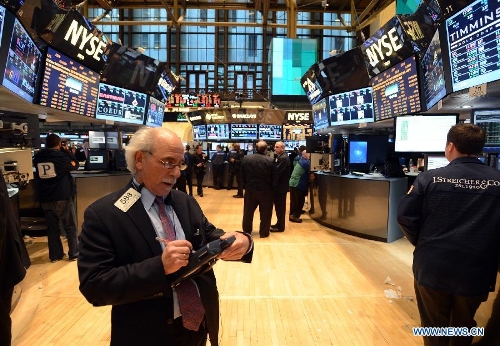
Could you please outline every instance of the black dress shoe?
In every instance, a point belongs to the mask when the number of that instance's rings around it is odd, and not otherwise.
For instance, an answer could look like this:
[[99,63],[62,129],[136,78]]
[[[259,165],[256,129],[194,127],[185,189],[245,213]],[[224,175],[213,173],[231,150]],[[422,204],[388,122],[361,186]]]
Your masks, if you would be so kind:
[[241,195],[236,194],[238,195],[233,195],[233,198],[242,198],[245,196]]
[[200,193],[199,196],[202,197],[203,197],[203,193]]
[[297,223],[302,223],[302,219],[296,217],[292,215],[292,216],[289,217],[289,221]]
[[286,230],[277,227],[271,226],[270,228],[270,232],[283,232]]
[[262,235],[260,235],[260,238],[265,238],[269,237],[269,232],[268,234]]

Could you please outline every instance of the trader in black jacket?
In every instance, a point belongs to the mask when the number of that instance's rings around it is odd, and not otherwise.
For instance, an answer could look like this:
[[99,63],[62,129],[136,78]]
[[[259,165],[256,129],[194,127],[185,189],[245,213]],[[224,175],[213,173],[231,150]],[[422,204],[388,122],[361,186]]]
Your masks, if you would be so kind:
[[194,289],[193,305],[201,300],[203,308],[201,322],[193,322],[188,310],[184,309],[181,297],[186,293],[178,287],[171,288],[171,274],[188,264],[189,254],[214,240],[235,236],[237,240],[220,255],[220,259],[250,262],[253,251],[252,238],[243,233],[235,232],[226,233],[209,222],[194,198],[172,188],[181,170],[185,169],[183,145],[178,136],[167,128],[142,128],[135,133],[126,149],[127,167],[133,175],[133,180],[122,189],[100,199],[88,207],[84,215],[80,244],[80,253],[78,262],[80,290],[89,302],[96,306],[112,305],[111,320],[111,345],[170,345],[205,346],[208,333],[212,346],[218,345],[219,311],[219,296],[213,269],[184,282]]
[[256,153],[252,155],[246,155],[243,160],[241,166],[241,177],[244,190],[245,188],[244,201],[244,208],[242,224],[243,231],[249,234],[252,232],[253,219],[256,208],[259,207],[260,217],[260,223],[259,232],[261,239],[269,236],[272,214],[274,191],[277,185],[277,174],[276,165],[273,159],[267,155],[267,142],[261,141],[256,144]]
[[286,201],[286,197],[289,190],[290,168],[290,160],[285,150],[285,144],[281,141],[277,141],[274,147],[275,153],[275,161],[277,168],[277,186],[274,195],[274,206],[277,219],[276,224],[271,226],[270,231],[273,232],[283,232],[285,228]]
[[76,188],[74,180],[70,172],[78,169],[79,163],[73,154],[69,151],[65,142],[63,143],[58,135],[54,134],[49,134],[46,138],[46,148],[39,151],[34,157],[34,165],[36,169],[35,176],[35,181],[37,185],[37,193],[38,199],[46,217],[49,254],[50,262],[56,262],[60,260],[64,257],[64,253],[62,243],[60,237],[60,222],[63,225],[67,238],[69,250],[68,254],[69,260],[76,260],[78,256],[78,248],[76,215],[74,199],[76,192]]
[[4,175],[0,174],[0,345],[11,346],[11,330],[12,322],[10,316],[11,307],[14,288],[26,275],[26,270],[30,265],[30,260],[22,236],[19,221],[16,217],[11,205],[3,176]]
[[[476,326],[474,315],[480,304],[487,299],[488,293],[495,290],[500,244],[500,171],[485,165],[477,158],[485,143],[485,132],[478,126],[471,124],[458,124],[449,129],[445,150],[446,157],[450,163],[445,167],[420,173],[407,194],[401,200],[398,210],[398,222],[409,241],[415,246],[413,265],[417,303],[423,327],[464,327],[471,328]],[[473,336],[454,336],[452,344],[448,336],[424,337],[424,345],[470,345]]]

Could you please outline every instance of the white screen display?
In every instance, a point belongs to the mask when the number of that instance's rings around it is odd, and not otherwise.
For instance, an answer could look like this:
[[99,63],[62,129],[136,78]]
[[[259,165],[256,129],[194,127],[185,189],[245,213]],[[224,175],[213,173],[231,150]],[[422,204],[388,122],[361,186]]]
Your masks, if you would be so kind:
[[395,152],[444,152],[446,143],[447,134],[451,126],[455,125],[457,121],[456,115],[419,115],[415,116],[410,116],[396,117],[395,130]]

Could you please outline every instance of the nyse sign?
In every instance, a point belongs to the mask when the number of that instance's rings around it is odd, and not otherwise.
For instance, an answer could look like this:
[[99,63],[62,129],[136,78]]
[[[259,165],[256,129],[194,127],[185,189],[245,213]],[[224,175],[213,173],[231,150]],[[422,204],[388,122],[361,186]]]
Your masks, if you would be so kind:
[[286,115],[287,121],[292,122],[310,122],[312,117],[311,116],[311,112],[309,111],[303,111],[299,112],[295,111],[288,111]]
[[387,33],[383,35],[376,41],[371,45],[365,48],[365,51],[368,58],[371,66],[374,67],[382,61],[382,62],[387,58],[391,57],[392,55],[403,47],[403,43],[397,33],[397,29],[392,27]]
[[106,43],[102,41],[99,37],[95,36],[93,32],[88,30],[85,26],[81,25],[77,20],[73,20],[70,25],[64,37],[64,41],[65,40],[85,54],[85,55],[90,56],[97,61],[101,61],[101,57],[106,46]]

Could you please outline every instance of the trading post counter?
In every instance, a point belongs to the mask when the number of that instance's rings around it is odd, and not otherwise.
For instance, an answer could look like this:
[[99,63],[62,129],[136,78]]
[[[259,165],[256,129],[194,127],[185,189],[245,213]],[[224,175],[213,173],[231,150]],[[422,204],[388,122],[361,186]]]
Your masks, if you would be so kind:
[[397,207],[400,199],[406,193],[408,186],[407,178],[389,178],[373,175],[356,176],[351,174],[343,176],[325,172],[315,172],[313,181],[310,186],[310,217],[323,225],[342,232],[374,240],[392,242],[404,236],[397,222]]
[[76,206],[77,226],[80,233],[84,217],[84,213],[87,207],[95,201],[102,197],[107,195],[124,187],[129,183],[132,177],[129,171],[122,171],[99,173],[95,173],[87,171],[76,171],[71,173],[75,180],[76,186]]

